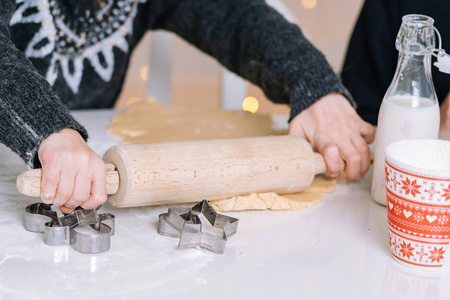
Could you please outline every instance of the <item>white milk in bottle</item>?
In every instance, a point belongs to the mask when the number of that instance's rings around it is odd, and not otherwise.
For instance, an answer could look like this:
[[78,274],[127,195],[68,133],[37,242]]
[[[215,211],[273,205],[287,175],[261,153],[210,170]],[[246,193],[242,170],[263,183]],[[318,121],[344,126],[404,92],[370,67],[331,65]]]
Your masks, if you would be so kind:
[[371,194],[374,199],[381,204],[386,204],[381,201],[386,198],[385,183],[385,163],[384,150],[389,143],[404,139],[427,138],[437,138],[439,129],[439,106],[437,101],[432,101],[426,98],[414,98],[410,95],[404,96],[398,96],[396,95],[384,100],[380,109],[379,118],[376,136],[375,160],[374,165]]
[[434,20],[428,16],[420,15],[407,15],[402,18],[402,23],[396,39],[396,47],[399,52],[398,64],[392,81],[385,95],[380,108],[375,141],[375,155],[373,171],[371,194],[374,200],[382,205],[386,205],[385,174],[385,161],[384,150],[389,144],[399,140],[419,138],[432,139],[438,137],[440,117],[438,104],[431,73],[431,56],[435,47]]

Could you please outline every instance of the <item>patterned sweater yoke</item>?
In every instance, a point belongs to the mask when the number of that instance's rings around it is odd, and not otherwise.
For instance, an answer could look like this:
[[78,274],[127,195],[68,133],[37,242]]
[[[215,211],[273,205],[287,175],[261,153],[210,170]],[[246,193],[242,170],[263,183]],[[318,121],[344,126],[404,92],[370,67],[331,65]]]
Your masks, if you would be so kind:
[[262,0],[106,0],[97,2],[93,0],[3,0],[0,9],[0,141],[20,155],[30,167],[38,167],[37,148],[47,136],[64,128],[74,128],[87,140],[87,131],[70,114],[69,109],[111,108],[120,94],[131,53],[146,31],[160,29],[172,31],[216,59],[227,68],[261,87],[267,96],[274,102],[291,104],[291,119],[326,94],[337,92],[352,100],[347,91],[341,84],[322,54],[306,40],[297,26],[288,22]]

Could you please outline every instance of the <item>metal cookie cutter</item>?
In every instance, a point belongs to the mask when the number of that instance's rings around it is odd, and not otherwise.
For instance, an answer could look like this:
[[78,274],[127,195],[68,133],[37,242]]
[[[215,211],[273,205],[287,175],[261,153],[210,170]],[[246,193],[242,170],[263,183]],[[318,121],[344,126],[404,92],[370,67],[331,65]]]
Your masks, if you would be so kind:
[[[228,238],[236,233],[238,224],[238,219],[218,214],[206,200],[203,200],[191,208],[183,207],[175,207],[169,208],[168,212],[164,213],[159,216],[158,233],[165,236],[180,238],[178,248],[188,248],[199,247],[219,254],[223,254],[225,249],[226,243]],[[220,237],[210,233],[202,231],[202,225],[199,216],[204,216],[212,226],[222,229],[222,236]]]
[[[102,214],[97,214],[98,222],[79,226],[72,228],[71,233],[70,239],[70,243],[73,249],[80,252],[85,253],[100,253],[109,250],[110,246],[110,242],[111,236],[113,236],[115,232],[114,230],[115,226],[115,215],[107,213]],[[80,222],[81,225],[84,222]]]
[[51,209],[51,205],[46,204],[42,203],[33,203],[35,204],[28,205],[25,209],[25,219],[24,226],[28,231],[37,232],[45,232],[45,223],[52,222],[59,223],[57,213]]
[[98,214],[96,209],[87,210],[79,208],[68,214],[58,217],[57,212],[52,210],[52,205],[41,203],[35,203],[26,207],[25,212],[25,221],[24,225],[25,229],[34,232],[44,232],[44,243],[53,246],[69,245],[77,251],[92,254],[107,251],[110,247],[110,241],[111,237],[114,233],[114,223],[115,217],[111,214]]

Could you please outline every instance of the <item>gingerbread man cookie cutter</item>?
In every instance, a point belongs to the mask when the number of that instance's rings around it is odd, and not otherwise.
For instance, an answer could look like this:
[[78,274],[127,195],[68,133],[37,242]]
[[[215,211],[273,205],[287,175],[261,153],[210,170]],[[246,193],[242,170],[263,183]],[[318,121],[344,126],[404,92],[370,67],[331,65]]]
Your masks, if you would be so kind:
[[[187,207],[172,207],[168,209],[168,213],[159,214],[158,233],[165,236],[179,238],[178,248],[192,248],[199,247],[223,255],[228,238],[235,234],[237,230],[239,220],[238,219],[219,214],[214,210],[207,200],[203,200],[191,208]],[[202,224],[200,219],[200,215],[204,216],[212,226],[222,230],[221,237],[211,233],[202,231]]]
[[110,248],[111,236],[114,235],[114,227],[115,219],[114,215],[106,213],[102,214],[98,214],[96,209],[87,209],[78,208],[71,213],[59,216],[57,212],[52,209],[52,205],[41,203],[29,204],[25,209],[25,219],[24,226],[28,231],[35,232],[44,232],[44,243],[48,245],[55,246],[69,245],[75,250],[79,252],[92,254],[104,252]]

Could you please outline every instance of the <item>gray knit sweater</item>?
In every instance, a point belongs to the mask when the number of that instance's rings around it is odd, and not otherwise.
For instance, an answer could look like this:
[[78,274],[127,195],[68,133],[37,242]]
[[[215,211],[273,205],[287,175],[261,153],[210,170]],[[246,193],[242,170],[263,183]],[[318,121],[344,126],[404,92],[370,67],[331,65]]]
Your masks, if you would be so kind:
[[86,130],[69,114],[69,109],[102,108],[111,108],[119,95],[132,50],[147,30],[162,29],[172,31],[215,58],[227,68],[261,87],[270,100],[279,103],[290,103],[292,118],[326,94],[339,92],[351,98],[322,55],[306,40],[297,26],[288,22],[262,0],[106,0],[97,4],[92,0],[1,0],[0,11],[0,141],[17,153],[31,166],[38,166],[37,147],[47,136],[64,128],[76,129],[87,139]]

